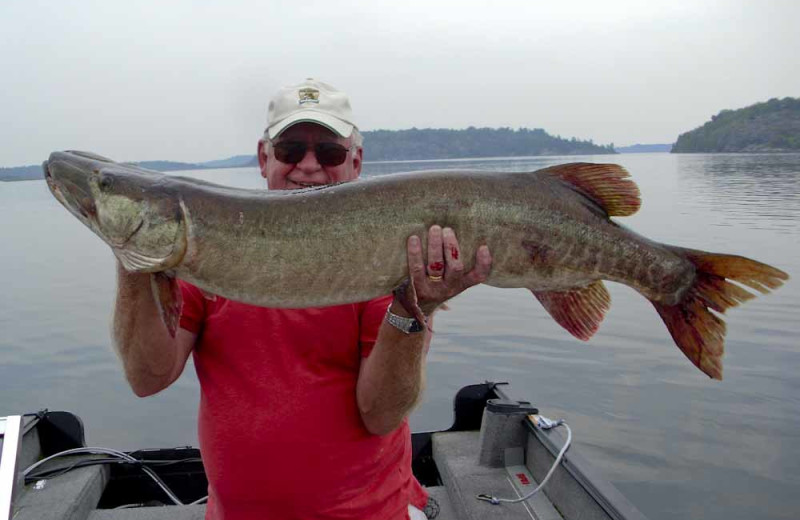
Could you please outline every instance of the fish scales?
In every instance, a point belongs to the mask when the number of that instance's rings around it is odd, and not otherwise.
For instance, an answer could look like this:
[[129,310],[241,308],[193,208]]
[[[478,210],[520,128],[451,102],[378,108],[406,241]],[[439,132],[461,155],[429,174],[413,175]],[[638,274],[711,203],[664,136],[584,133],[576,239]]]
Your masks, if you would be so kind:
[[[405,239],[413,233],[425,237],[427,228],[435,223],[456,228],[467,268],[471,266],[477,246],[485,242],[493,252],[509,248],[509,254],[497,254],[487,285],[557,289],[598,278],[620,280],[631,274],[614,270],[602,273],[600,257],[619,254],[619,240],[626,235],[614,224],[588,226],[588,222],[575,222],[551,203],[536,207],[537,186],[525,186],[524,180],[488,172],[443,172],[424,176],[391,176],[321,189],[241,198],[201,186],[196,190],[183,189],[182,198],[190,224],[187,256],[176,269],[177,276],[217,293],[226,293],[238,300],[271,307],[323,305],[360,301],[388,293],[406,277]],[[534,242],[555,253],[552,262],[545,256],[533,258],[522,242]],[[558,253],[571,241],[584,251],[559,261]],[[493,204],[470,203],[493,191]],[[519,200],[533,200],[534,204],[520,204]],[[531,190],[529,199],[519,190]],[[377,263],[373,254],[381,255]]]

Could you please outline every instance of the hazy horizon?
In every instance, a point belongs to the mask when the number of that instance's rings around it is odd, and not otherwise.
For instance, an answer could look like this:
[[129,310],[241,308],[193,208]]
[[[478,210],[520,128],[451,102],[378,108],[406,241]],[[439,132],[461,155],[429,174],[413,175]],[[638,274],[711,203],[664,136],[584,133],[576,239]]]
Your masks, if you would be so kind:
[[776,97],[800,97],[800,64],[793,51],[800,47],[800,33],[795,27],[800,5],[789,1],[715,1],[655,3],[624,1],[601,3],[570,1],[551,6],[534,2],[406,2],[402,4],[309,1],[303,3],[234,1],[223,4],[149,1],[134,3],[87,1],[54,4],[35,1],[0,4],[0,68],[4,73],[0,98],[0,167],[40,164],[53,150],[85,149],[122,161],[159,159],[194,163],[252,153],[264,126],[268,98],[278,87],[315,76],[349,93],[360,129],[511,127],[544,128],[549,134],[618,146],[674,142],[680,133],[696,128],[724,108],[736,109]]
[[[229,156],[212,158],[207,160],[194,162],[182,161],[175,161],[170,158],[147,158],[131,159],[132,162],[142,163],[151,162],[169,162],[201,166],[208,163],[212,163],[245,157],[256,158],[256,151],[249,153],[236,154]],[[503,159],[516,156],[500,155],[495,156],[468,156],[456,158],[451,157],[414,159],[371,159],[365,157],[364,163],[377,162],[430,162],[460,160],[483,159]],[[617,151],[640,146],[651,146],[674,145],[674,143],[634,143],[630,145],[615,145]],[[39,164],[20,164],[11,166],[0,166],[0,169],[7,168],[38,167]],[[572,136],[558,136],[564,139],[568,139]],[[557,156],[560,154],[548,154],[543,156]],[[536,154],[531,154],[530,157],[541,156]],[[220,168],[229,168],[229,165],[224,165]],[[447,130],[464,130],[462,129],[444,129]],[[594,144],[599,145],[604,144],[595,142]],[[528,155],[518,156],[519,157],[528,157]],[[650,152],[653,153],[662,153],[660,152]]]

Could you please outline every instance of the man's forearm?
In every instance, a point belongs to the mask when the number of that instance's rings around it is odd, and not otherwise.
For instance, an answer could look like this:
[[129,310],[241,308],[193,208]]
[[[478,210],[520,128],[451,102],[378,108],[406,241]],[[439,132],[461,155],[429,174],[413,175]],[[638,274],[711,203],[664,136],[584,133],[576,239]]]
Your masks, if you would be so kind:
[[369,357],[364,361],[357,388],[358,404],[364,424],[371,433],[382,435],[390,432],[397,428],[408,415],[421,397],[425,382],[425,364],[424,360],[430,340],[430,331],[406,334],[385,322],[381,325],[376,343]]
[[[419,399],[424,386],[424,360],[431,338],[429,331],[407,334],[384,322],[380,328],[378,338],[371,354],[362,364],[357,387],[357,400],[362,420],[369,431],[376,434],[384,434],[396,428],[408,414]],[[482,245],[477,249],[474,268],[467,272],[463,263],[455,233],[452,229],[435,225],[430,227],[428,234],[427,263],[423,258],[422,242],[418,236],[412,234],[407,241],[407,252],[409,279],[395,294],[391,309],[393,313],[407,316],[431,313],[445,302],[470,287],[485,281],[489,274],[492,260],[487,245]],[[428,319],[428,327],[433,323]]]
[[118,264],[117,280],[118,284],[116,304],[114,312],[112,334],[115,348],[122,361],[127,379],[133,390],[139,396],[151,395],[166,387],[173,381],[179,359],[177,342],[171,337],[162,321],[153,298],[149,273],[128,273]]

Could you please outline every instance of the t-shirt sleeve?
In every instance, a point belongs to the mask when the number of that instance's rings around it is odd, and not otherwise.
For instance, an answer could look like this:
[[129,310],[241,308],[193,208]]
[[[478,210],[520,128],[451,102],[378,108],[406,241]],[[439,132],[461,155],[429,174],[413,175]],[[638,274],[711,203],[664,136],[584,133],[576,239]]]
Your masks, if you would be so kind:
[[195,334],[200,333],[206,312],[205,298],[201,290],[195,286],[182,280],[178,280],[179,285],[182,293],[183,303],[180,320],[180,327]]
[[390,294],[360,304],[360,334],[359,339],[361,355],[363,357],[369,356],[376,341],[379,329],[384,319],[387,309],[391,303],[393,296]]

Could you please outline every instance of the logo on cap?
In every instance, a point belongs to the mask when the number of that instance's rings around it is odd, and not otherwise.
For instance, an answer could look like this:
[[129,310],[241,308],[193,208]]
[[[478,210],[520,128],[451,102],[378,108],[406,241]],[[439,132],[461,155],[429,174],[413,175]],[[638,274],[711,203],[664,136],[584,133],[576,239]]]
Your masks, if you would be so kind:
[[298,94],[299,99],[298,102],[301,105],[308,103],[319,104],[319,90],[315,88],[307,88],[309,87],[299,89]]

